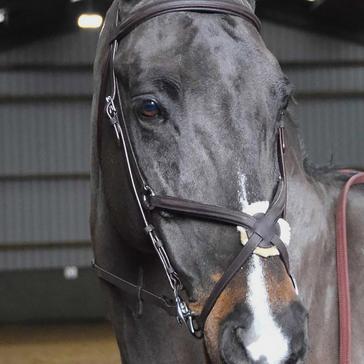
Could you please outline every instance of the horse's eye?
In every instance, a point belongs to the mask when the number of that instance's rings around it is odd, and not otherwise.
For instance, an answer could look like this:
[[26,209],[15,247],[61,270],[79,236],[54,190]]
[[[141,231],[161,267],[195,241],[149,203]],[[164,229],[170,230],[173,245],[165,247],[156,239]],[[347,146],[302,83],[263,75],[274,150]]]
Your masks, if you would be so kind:
[[139,112],[144,118],[149,118],[151,119],[156,117],[160,115],[161,113],[160,107],[159,106],[157,102],[151,99],[147,99],[142,101]]

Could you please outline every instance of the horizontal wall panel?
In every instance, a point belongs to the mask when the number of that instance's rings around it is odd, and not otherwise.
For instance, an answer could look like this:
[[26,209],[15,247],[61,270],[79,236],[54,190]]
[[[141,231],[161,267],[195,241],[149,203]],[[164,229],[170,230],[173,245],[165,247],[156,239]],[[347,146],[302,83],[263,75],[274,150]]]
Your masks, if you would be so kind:
[[99,30],[80,30],[48,38],[41,38],[33,42],[4,51],[0,52],[0,67],[5,65],[20,64],[78,64],[91,63],[95,55],[95,51],[97,43]]
[[343,68],[339,67],[318,68],[309,68],[289,70],[284,70],[289,79],[297,91],[306,93],[311,92],[315,93],[329,91],[333,93],[337,92],[338,93],[347,91],[354,92],[364,92],[364,63],[362,68],[356,67],[347,67]]
[[[105,298],[95,273],[91,268],[84,268],[78,270],[78,278],[70,280],[65,279],[63,269],[44,269],[1,272],[0,281],[0,324],[24,322],[22,323],[38,322],[42,324],[55,321],[61,323],[66,321],[93,320],[105,317],[106,307],[104,300]],[[0,364],[14,364],[15,361],[4,361],[1,356]],[[22,361],[15,364],[31,364],[25,357]],[[45,364],[47,362],[40,359],[32,362],[32,364],[41,363]],[[44,357],[39,351],[39,358]],[[20,330],[14,326],[13,331]],[[2,344],[3,346],[4,339],[2,336]]]
[[81,180],[61,180],[53,181],[0,182],[0,246],[3,241],[7,244],[23,242],[48,242],[89,240],[89,182]]
[[90,138],[90,110],[91,106],[89,102],[61,103],[48,103],[0,104],[0,175],[51,173],[60,173],[89,172]]
[[311,160],[320,165],[324,165],[332,162],[336,165],[343,166],[355,166],[364,168],[364,146],[363,142],[364,130],[364,100],[319,100],[303,101],[299,102],[297,116],[306,145],[307,150]]
[[15,250],[6,250],[0,252],[0,271],[6,271],[30,269],[45,269],[62,268],[67,266],[90,267],[93,255],[91,245],[88,247],[75,248],[69,247],[44,248]]
[[263,25],[263,37],[268,47],[272,52],[280,61],[286,62],[299,61],[297,62],[310,61],[337,60],[345,61],[354,60],[360,60],[364,61],[364,46],[359,44],[320,34],[313,33],[295,28],[285,26],[264,20]]
[[[354,43],[320,34],[312,33],[295,28],[283,26],[269,21],[263,21],[263,37],[268,46],[277,57],[282,61],[326,60],[364,60],[364,46]],[[21,47],[15,47],[11,49],[0,53],[0,67],[3,65],[20,64],[46,64],[50,63],[63,64],[70,64],[91,63],[94,57],[98,36],[98,31],[80,31],[82,30],[52,37],[41,39]]]
[[41,95],[60,95],[58,94],[73,95],[82,94],[87,92],[91,94],[92,90],[92,76],[91,72],[59,72],[55,71],[44,71],[40,72],[30,71],[0,71],[0,101],[2,96],[30,95],[34,97]]

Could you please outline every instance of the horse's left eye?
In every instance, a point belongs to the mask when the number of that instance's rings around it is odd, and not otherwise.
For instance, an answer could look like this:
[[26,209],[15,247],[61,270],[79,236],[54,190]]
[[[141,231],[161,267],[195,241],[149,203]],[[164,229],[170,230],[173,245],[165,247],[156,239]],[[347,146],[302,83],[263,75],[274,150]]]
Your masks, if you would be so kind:
[[159,106],[157,102],[151,99],[146,99],[148,100],[143,100],[139,111],[142,117],[143,116],[145,118],[154,118],[160,115],[161,113],[160,107]]

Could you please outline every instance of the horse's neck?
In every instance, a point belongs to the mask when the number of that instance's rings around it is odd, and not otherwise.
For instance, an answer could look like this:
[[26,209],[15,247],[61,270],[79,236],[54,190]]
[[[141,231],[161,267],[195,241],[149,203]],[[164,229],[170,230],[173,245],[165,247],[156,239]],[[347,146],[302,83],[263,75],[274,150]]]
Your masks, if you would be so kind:
[[[315,281],[319,283],[320,277],[324,280],[333,273],[335,278],[336,264],[335,259],[336,247],[335,220],[336,208],[339,195],[343,187],[343,182],[334,179],[334,173],[323,175],[319,178],[307,174],[301,164],[297,162],[298,158],[289,158],[288,173],[288,218],[292,228],[292,244],[290,248],[292,252],[293,266],[297,269],[296,274],[299,278],[307,275],[307,267],[313,274],[317,273]],[[364,235],[363,225],[364,221],[364,194],[362,188],[354,187],[349,195],[347,214],[349,254],[352,270],[355,265],[364,263],[364,251],[363,247]],[[315,289],[313,283],[310,290]]]
[[331,279],[335,271],[335,240],[334,217],[334,197],[332,191],[322,183],[312,179],[304,173],[298,173],[288,176],[288,192],[287,217],[290,223],[292,230],[291,246],[289,247],[292,263],[292,269],[297,279],[299,288],[302,294],[305,306],[309,309],[314,299],[317,298],[316,292],[323,281],[335,284]]
[[[288,219],[292,228],[292,239],[290,251],[293,272],[296,276],[300,293],[300,297],[309,313],[309,337],[311,350],[308,359],[310,363],[325,362],[336,362],[338,353],[338,309],[337,298],[335,212],[338,198],[344,183],[333,182],[329,175],[323,176],[319,179],[311,177],[304,173],[302,169],[292,169],[296,172],[288,177]],[[364,251],[363,247],[364,237],[364,194],[362,188],[354,187],[349,196],[347,215],[349,267],[352,309],[353,362],[360,362],[364,354],[361,343],[364,333],[364,305],[360,304],[364,295],[364,281],[362,277],[364,262]]]
[[[309,334],[311,346],[309,362],[336,362],[337,356],[338,320],[336,265],[336,253],[335,212],[339,195],[343,186],[342,182],[334,181],[334,175],[326,174],[319,177],[306,173],[303,163],[304,154],[302,150],[297,131],[293,123],[289,123],[287,130],[287,140],[288,148],[286,157],[288,181],[288,193],[287,216],[292,228],[292,241],[289,248],[293,272],[296,276],[301,298],[310,315],[309,326]],[[352,362],[361,362],[364,352],[361,348],[361,341],[364,334],[364,305],[360,303],[364,294],[364,281],[361,276],[364,264],[364,251],[363,247],[364,235],[364,194],[362,188],[354,187],[349,196],[347,215],[349,262],[353,325],[353,353],[356,359]]]
[[286,162],[288,187],[287,206],[287,217],[292,229],[292,236],[289,250],[292,263],[292,268],[297,280],[302,299],[308,310],[318,297],[317,291],[323,283],[336,288],[335,271],[336,267],[335,260],[335,205],[339,189],[333,187],[322,179],[315,178],[305,171],[303,160],[304,154],[299,138],[298,131],[293,122],[287,124],[287,143],[288,147],[285,158]]

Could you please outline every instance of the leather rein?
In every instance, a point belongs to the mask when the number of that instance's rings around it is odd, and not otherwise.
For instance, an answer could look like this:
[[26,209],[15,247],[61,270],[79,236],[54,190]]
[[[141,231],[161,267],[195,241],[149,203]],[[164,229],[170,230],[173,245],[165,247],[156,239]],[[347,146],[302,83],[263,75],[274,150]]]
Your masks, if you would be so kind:
[[[114,68],[114,59],[120,41],[139,25],[150,19],[166,13],[186,11],[191,12],[225,14],[239,17],[249,22],[260,33],[261,22],[249,8],[228,0],[215,1],[211,0],[166,0],[139,8],[119,24],[117,19],[116,30],[110,41],[109,53],[104,69],[100,95],[104,95],[108,87],[110,91],[106,99],[106,115],[114,130],[121,153],[126,162],[133,193],[144,224],[144,231],[148,235],[164,269],[167,278],[173,292],[173,299],[152,292],[139,285],[117,276],[93,262],[93,266],[99,278],[104,280],[128,294],[137,298],[140,305],[145,301],[163,309],[171,316],[177,316],[178,323],[184,323],[191,334],[198,338],[203,337],[204,326],[207,318],[218,298],[232,279],[259,246],[275,246],[295,288],[295,282],[290,272],[289,259],[287,249],[277,233],[278,219],[284,216],[287,197],[284,154],[285,150],[284,129],[284,111],[281,112],[277,133],[277,150],[280,175],[274,197],[266,213],[252,216],[245,213],[219,206],[206,204],[170,196],[158,196],[147,182],[139,166],[130,138],[125,118],[121,96]],[[164,246],[149,218],[156,211],[165,211],[178,215],[234,226],[242,226],[249,231],[248,241],[226,269],[223,275],[213,288],[200,314],[192,312],[183,298],[183,285],[172,265]],[[349,356],[348,340],[350,344],[350,301],[348,286],[346,240],[342,239],[346,233],[343,212],[338,217],[338,224],[341,235],[338,235],[338,279],[340,302],[340,345],[341,358]],[[364,175],[353,181],[352,184],[364,182]],[[341,201],[347,201],[345,192]],[[343,359],[340,363],[350,364]]]
[[347,224],[346,213],[349,190],[355,185],[360,184],[364,184],[364,172],[353,170],[340,170],[341,173],[350,177],[345,184],[339,197],[336,212],[336,246],[337,284],[338,292],[339,314],[339,352],[340,364],[351,364],[351,309],[349,271],[348,257]]

